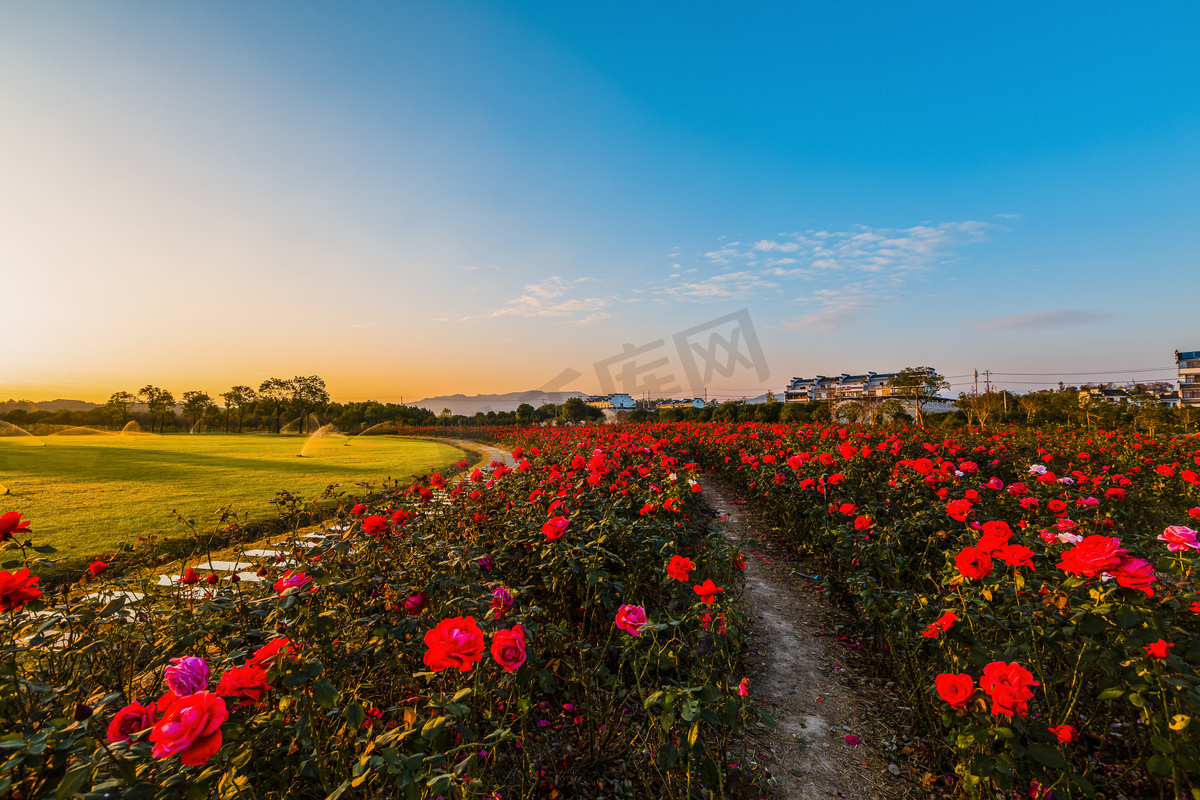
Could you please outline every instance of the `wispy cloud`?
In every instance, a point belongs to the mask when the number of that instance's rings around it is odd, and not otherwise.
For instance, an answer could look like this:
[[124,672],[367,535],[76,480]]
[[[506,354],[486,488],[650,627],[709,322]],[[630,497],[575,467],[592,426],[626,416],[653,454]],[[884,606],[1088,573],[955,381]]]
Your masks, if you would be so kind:
[[783,324],[789,327],[824,333],[853,323],[865,313],[898,296],[907,282],[924,276],[953,261],[959,247],[987,240],[989,233],[1004,229],[997,224],[979,221],[924,223],[906,228],[876,228],[858,225],[846,230],[808,230],[743,242],[718,240],[720,246],[704,253],[700,262],[712,276],[682,279],[653,289],[661,299],[700,301],[718,299],[741,299],[756,296],[786,296],[806,309],[801,315]]
[[763,290],[775,289],[779,284],[764,278],[761,272],[745,270],[720,274],[697,281],[683,281],[660,289],[658,293],[672,299],[738,299],[751,296]]
[[588,324],[608,316],[607,312],[598,312],[614,302],[614,297],[565,297],[581,284],[593,282],[598,279],[588,277],[567,280],[557,276],[552,276],[544,280],[524,287],[524,293],[507,301],[504,305],[475,318],[490,318],[506,316],[541,317],[569,317],[582,314],[587,315],[574,322],[578,324]]
[[1018,315],[990,318],[975,321],[975,325],[980,329],[994,331],[1043,331],[1101,323],[1116,318],[1116,313],[1096,310],[1082,310],[1060,309],[1034,312]]

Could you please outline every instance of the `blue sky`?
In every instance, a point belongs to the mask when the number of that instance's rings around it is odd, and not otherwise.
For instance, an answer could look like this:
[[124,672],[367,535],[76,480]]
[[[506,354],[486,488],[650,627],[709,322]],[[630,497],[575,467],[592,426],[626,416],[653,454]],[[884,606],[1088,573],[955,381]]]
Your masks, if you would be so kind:
[[0,274],[12,295],[0,358],[0,397],[99,396],[148,383],[214,392],[272,375],[323,374],[338,399],[528,390],[570,368],[582,374],[569,388],[598,391],[594,362],[663,338],[671,372],[681,374],[670,335],[744,308],[750,313],[771,376],[740,370],[709,385],[712,396],[779,391],[790,377],[931,364],[949,376],[990,368],[1021,391],[1051,378],[1034,374],[1097,371],[1095,378],[1168,377],[1170,371],[1121,373],[1170,366],[1172,350],[1200,348],[1200,327],[1183,299],[1200,264],[1200,7],[1193,4],[1007,3],[592,4],[537,3],[140,3],[0,5],[0,194]]

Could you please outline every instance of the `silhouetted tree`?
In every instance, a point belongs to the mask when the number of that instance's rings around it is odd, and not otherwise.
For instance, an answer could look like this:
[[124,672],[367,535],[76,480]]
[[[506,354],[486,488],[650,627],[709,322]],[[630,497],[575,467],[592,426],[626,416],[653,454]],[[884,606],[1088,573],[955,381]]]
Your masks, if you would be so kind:
[[[237,432],[241,433],[245,414],[257,401],[257,393],[249,386],[239,385],[220,395],[225,401],[227,411],[232,408],[237,408]],[[226,431],[229,427],[229,420],[232,415],[227,413]]]
[[258,407],[267,417],[275,417],[275,433],[280,433],[281,424],[280,417],[291,392],[290,381],[278,378],[269,378],[262,382],[258,390]]
[[296,376],[289,383],[290,399],[292,408],[300,414],[300,434],[305,433],[305,427],[308,415],[319,409],[323,410],[329,402],[329,395],[324,381],[318,375],[310,376]]
[[174,419],[175,398],[171,392],[152,385],[146,385],[139,390],[139,395],[145,400],[151,424],[151,433],[155,428],[155,422],[157,419],[160,431],[165,432],[165,424],[168,418]]
[[183,404],[182,408],[184,415],[191,423],[194,429],[208,412],[209,408],[215,406],[210,396],[202,391],[188,391],[183,394]]
[[137,396],[125,391],[121,391],[111,394],[106,407],[115,420],[118,411],[120,414],[120,419],[119,426],[123,427],[128,420],[130,407],[140,401]]

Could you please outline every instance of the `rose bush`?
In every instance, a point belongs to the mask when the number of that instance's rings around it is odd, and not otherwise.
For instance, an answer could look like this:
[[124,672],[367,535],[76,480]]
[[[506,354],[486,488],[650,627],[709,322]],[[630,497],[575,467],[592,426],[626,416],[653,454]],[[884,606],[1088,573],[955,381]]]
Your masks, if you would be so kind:
[[[404,798],[574,795],[603,781],[613,796],[682,796],[727,782],[727,750],[746,756],[732,740],[754,706],[739,681],[742,620],[736,592],[737,555],[712,524],[694,478],[699,468],[669,457],[664,442],[599,430],[531,439],[516,470],[479,471],[466,483],[427,479],[341,498],[340,531],[313,546],[285,545],[289,557],[268,558],[237,581],[201,568],[200,553],[184,560],[186,579],[167,587],[124,552],[105,558],[107,569],[87,570],[87,579],[45,594],[27,569],[52,550],[19,537],[36,536],[37,524],[13,512],[3,517],[8,541],[0,584],[0,637],[13,644],[0,659],[0,795],[43,796],[205,797],[392,796]],[[707,589],[703,598],[666,571],[674,556],[689,567],[683,577]],[[295,514],[301,502],[290,494],[280,502],[281,514]]]

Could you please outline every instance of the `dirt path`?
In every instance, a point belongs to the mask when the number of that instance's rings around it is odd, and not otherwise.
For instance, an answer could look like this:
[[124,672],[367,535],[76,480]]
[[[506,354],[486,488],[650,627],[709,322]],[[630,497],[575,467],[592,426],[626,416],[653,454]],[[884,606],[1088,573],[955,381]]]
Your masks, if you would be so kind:
[[751,696],[773,716],[779,727],[755,727],[747,744],[777,781],[773,796],[786,800],[842,798],[890,800],[912,796],[913,785],[893,774],[901,769],[885,755],[895,733],[877,721],[870,702],[851,686],[863,679],[845,664],[846,646],[836,639],[827,604],[818,592],[818,584],[801,574],[807,570],[788,560],[783,547],[762,536],[740,503],[722,487],[710,484],[705,493],[709,504],[727,524],[727,536],[739,545],[746,557],[745,592],[751,623],[746,664],[751,682]]

